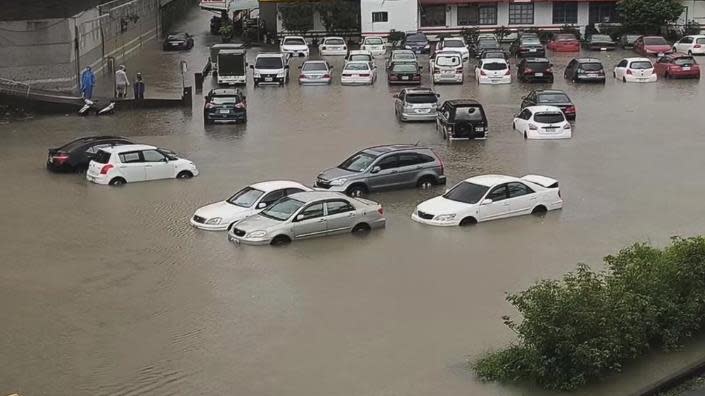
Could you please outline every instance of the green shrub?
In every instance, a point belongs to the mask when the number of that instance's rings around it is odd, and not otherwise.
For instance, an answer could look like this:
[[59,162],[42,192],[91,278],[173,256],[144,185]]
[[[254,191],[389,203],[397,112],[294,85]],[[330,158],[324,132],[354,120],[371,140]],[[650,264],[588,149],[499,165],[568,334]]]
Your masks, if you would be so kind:
[[564,276],[562,280],[544,280],[519,293],[508,295],[507,299],[523,315],[523,320],[516,322],[507,317],[503,318],[506,325],[519,336],[518,343],[500,351],[488,354],[474,363],[473,368],[481,379],[503,381],[532,380],[552,390],[572,390],[587,383],[621,371],[623,366],[653,348],[671,350],[680,347],[683,341],[700,331],[705,323],[705,237],[685,239],[674,238],[671,245],[664,249],[659,249],[643,244],[636,244],[604,259],[607,269],[603,272],[595,272],[585,265],[579,265],[575,271]]

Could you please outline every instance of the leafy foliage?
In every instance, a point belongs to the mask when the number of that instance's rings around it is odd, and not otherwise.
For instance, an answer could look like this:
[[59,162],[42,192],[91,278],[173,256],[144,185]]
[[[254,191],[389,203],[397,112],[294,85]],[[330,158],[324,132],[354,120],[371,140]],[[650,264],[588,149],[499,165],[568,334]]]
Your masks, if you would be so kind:
[[360,5],[359,1],[345,0],[335,0],[317,3],[315,9],[319,12],[321,19],[326,31],[331,32],[348,31],[358,29],[360,18]]
[[625,27],[629,30],[644,34],[656,34],[660,32],[661,27],[678,19],[683,11],[684,7],[681,1],[677,0],[623,0],[619,3],[619,7]]
[[314,5],[311,3],[293,3],[285,4],[278,4],[279,13],[282,19],[282,23],[285,30],[302,34],[312,29],[313,27],[313,23]]
[[683,341],[702,330],[705,323],[705,237],[685,239],[674,238],[671,245],[663,250],[643,244],[636,244],[605,258],[606,272],[595,272],[582,263],[575,271],[564,276],[562,280],[544,280],[522,292],[508,295],[507,299],[524,317],[519,323],[505,316],[503,322],[519,336],[519,343],[497,352],[488,354],[474,363],[473,368],[482,379],[502,381],[532,380],[550,389],[571,390],[621,370],[624,364],[655,348],[670,350],[680,347]]
[[479,29],[475,27],[468,27],[462,29],[461,34],[464,39],[466,43],[474,43],[476,42],[479,35]]

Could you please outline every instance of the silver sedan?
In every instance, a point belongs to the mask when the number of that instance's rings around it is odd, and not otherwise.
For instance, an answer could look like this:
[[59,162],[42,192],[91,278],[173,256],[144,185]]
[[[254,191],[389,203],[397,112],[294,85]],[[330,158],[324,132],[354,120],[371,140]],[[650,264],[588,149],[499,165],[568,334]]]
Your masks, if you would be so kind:
[[228,240],[238,244],[263,245],[270,244],[275,245],[284,244],[296,239],[301,239],[349,232],[356,233],[366,232],[372,229],[383,228],[386,223],[381,205],[375,202],[359,198],[352,198],[340,193],[321,191],[295,193],[282,199],[258,214],[247,218],[235,224],[228,233]]
[[301,85],[316,84],[330,84],[332,79],[332,67],[326,61],[318,60],[314,60],[310,61],[307,61],[303,63],[299,77],[299,82]]

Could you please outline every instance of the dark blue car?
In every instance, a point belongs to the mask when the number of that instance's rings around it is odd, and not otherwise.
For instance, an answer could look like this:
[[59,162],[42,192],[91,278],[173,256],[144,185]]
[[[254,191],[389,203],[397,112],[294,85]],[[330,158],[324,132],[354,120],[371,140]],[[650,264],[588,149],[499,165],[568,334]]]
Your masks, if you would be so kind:
[[402,44],[402,48],[410,50],[417,54],[428,53],[430,52],[430,44],[425,34],[421,32],[412,32],[407,34]]

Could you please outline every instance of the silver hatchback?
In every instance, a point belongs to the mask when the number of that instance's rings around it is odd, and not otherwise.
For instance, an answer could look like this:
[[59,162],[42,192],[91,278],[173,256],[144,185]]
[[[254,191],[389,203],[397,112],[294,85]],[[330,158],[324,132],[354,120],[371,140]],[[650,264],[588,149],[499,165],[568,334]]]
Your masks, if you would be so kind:
[[385,226],[386,220],[383,215],[383,209],[381,205],[375,202],[359,198],[351,198],[339,193],[314,191],[297,193],[283,198],[261,212],[236,223],[228,233],[228,240],[237,244],[262,245],[270,244],[275,245],[284,244],[297,239],[309,238],[349,232],[360,233]]
[[411,88],[401,90],[400,93],[394,95],[395,101],[395,114],[398,120],[403,121],[436,121],[437,109],[440,95],[428,88]]

